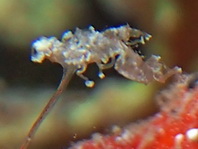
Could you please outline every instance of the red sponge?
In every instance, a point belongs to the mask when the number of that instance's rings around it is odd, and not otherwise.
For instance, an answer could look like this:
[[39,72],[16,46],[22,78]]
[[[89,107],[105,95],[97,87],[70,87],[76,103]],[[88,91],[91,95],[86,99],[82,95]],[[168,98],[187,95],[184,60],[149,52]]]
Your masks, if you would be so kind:
[[[126,127],[121,129],[119,133],[115,133],[108,136],[104,136],[100,134],[94,134],[91,140],[83,141],[78,143],[71,147],[73,149],[198,149],[198,86],[197,86],[193,75],[180,75],[175,82],[166,89],[162,91],[157,95],[156,99],[160,106],[160,112],[151,117],[146,120],[143,120],[139,122],[133,123]],[[196,85],[191,85],[194,83]]]

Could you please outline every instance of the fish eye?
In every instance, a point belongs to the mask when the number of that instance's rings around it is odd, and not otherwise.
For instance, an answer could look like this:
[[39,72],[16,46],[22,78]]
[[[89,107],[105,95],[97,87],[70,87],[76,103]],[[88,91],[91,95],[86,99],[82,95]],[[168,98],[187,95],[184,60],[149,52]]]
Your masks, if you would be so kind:
[[37,55],[38,53],[36,49],[37,48],[32,47],[31,51],[31,55]]

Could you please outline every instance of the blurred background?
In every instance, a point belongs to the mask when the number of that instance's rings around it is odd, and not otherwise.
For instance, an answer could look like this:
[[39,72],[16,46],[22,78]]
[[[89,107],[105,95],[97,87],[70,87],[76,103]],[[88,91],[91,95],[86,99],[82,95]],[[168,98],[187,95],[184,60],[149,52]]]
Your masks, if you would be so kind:
[[[55,36],[60,39],[62,35],[66,30],[70,30],[74,31],[76,27],[83,28],[93,25],[95,29],[100,31],[113,26],[128,24],[133,27],[151,34],[153,37],[145,46],[139,47],[143,54],[149,57],[151,54],[160,55],[164,63],[171,67],[176,65],[182,67],[184,72],[190,73],[197,71],[198,67],[198,5],[198,1],[192,0],[105,0],[45,0],[41,1],[37,0],[32,1],[18,0],[0,0],[0,149],[14,149],[19,147],[32,124],[60,82],[62,71],[61,66],[47,61],[41,64],[35,64],[30,61],[31,47],[32,41],[41,36]],[[91,89],[86,88],[82,79],[74,76],[68,88],[64,93],[54,109],[42,124],[29,149],[58,149],[66,148],[79,140],[90,138],[94,132],[99,132],[105,134],[110,133],[113,126],[117,126],[122,127],[136,120],[141,119],[158,111],[153,95],[165,86],[158,83],[152,83],[146,86],[125,79],[112,69],[105,71],[107,77],[101,81],[97,77],[98,68],[94,65],[91,65],[86,72],[87,76],[96,81],[96,86]]]

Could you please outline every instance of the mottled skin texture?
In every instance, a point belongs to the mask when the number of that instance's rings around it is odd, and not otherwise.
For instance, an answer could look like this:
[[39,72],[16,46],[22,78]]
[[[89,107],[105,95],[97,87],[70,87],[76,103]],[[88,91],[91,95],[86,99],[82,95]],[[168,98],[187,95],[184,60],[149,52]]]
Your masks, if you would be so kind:
[[[99,76],[101,78],[105,77],[101,70],[115,66],[114,67],[120,74],[129,79],[140,82],[146,84],[154,80],[156,80],[160,82],[164,82],[167,78],[174,74],[182,72],[180,68],[176,67],[173,69],[169,69],[161,63],[159,61],[161,57],[152,55],[151,58],[146,61],[144,61],[142,56],[141,56],[132,49],[137,46],[138,48],[139,44],[143,44],[151,38],[151,35],[136,29],[131,28],[129,25],[125,25],[117,28],[111,28],[101,32],[97,31],[91,26],[86,30],[76,29],[75,34],[70,31],[65,32],[63,36],[61,41],[54,37],[47,38],[43,37],[33,43],[33,48],[32,61],[37,62],[41,62],[45,59],[48,59],[53,62],[59,63],[65,68],[72,66],[76,68],[76,74],[88,82],[85,82],[87,86],[92,87],[94,81],[91,81],[86,77],[82,74],[86,71],[88,64],[92,63],[96,63],[100,69]],[[91,82],[92,85],[87,84]]]
[[181,73],[181,68],[177,67],[170,69],[163,64],[159,62],[160,58],[159,56],[152,55],[148,60],[144,60],[144,58],[133,50],[139,46],[139,44],[143,44],[151,38],[151,35],[136,29],[131,28],[129,25],[126,25],[115,28],[111,28],[101,32],[97,31],[92,27],[89,27],[88,30],[82,30],[77,28],[75,32],[73,33],[70,31],[65,32],[63,36],[61,41],[54,37],[46,38],[48,37],[42,37],[38,40],[33,43],[32,48],[32,55],[31,60],[35,62],[41,63],[45,59],[49,59],[50,61],[58,63],[62,65],[64,71],[62,79],[56,91],[52,96],[30,129],[26,138],[20,149],[27,149],[31,141],[43,120],[52,109],[53,108],[62,92],[69,82],[74,72],[80,77],[85,80],[86,86],[90,87],[94,87],[94,82],[90,80],[82,74],[86,71],[88,64],[92,63],[96,63],[99,68],[99,72],[98,76],[103,79],[105,76],[101,70],[106,69],[113,67],[122,75],[126,78],[146,84],[154,80],[161,82],[163,82],[169,77],[174,74]]

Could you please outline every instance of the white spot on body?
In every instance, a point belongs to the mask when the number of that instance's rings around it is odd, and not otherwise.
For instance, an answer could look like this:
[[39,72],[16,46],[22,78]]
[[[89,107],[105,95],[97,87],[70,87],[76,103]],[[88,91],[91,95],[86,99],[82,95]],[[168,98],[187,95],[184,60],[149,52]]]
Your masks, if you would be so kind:
[[[78,65],[84,65],[85,69],[90,63],[95,63],[102,67],[103,64],[105,69],[114,67],[120,74],[129,79],[139,82],[147,84],[153,80],[156,80],[163,83],[165,79],[174,74],[181,73],[181,70],[177,69],[174,71],[170,70],[166,71],[161,69],[164,65],[159,62],[161,56],[152,56],[151,59],[144,60],[141,55],[135,53],[133,47],[137,47],[141,44],[146,44],[144,43],[152,37],[148,34],[137,29],[132,28],[128,25],[124,25],[117,28],[111,28],[101,32],[96,31],[91,25],[88,31],[79,29],[77,28],[75,32],[67,31],[63,34],[61,41],[54,37],[42,37],[38,40],[34,42],[32,46],[33,48],[31,60],[35,62],[41,63],[44,59],[48,59],[53,62],[60,63],[64,68],[69,66],[78,68]],[[93,81],[89,81],[87,77],[85,84],[88,87],[93,87],[94,83]],[[82,77],[84,71],[77,71],[78,75]],[[102,73],[97,74],[101,79],[106,76]],[[113,61],[112,66],[108,63],[111,59]],[[130,37],[135,38],[130,41]],[[130,43],[132,46],[131,48]]]
[[86,82],[85,80],[85,85],[88,87],[93,87],[94,85],[94,81],[87,80]]
[[98,75],[100,79],[101,77],[101,79],[105,78],[105,76],[103,72],[99,72]]
[[71,31],[67,31],[63,34],[62,39],[64,41],[65,41],[72,38],[73,35]]

